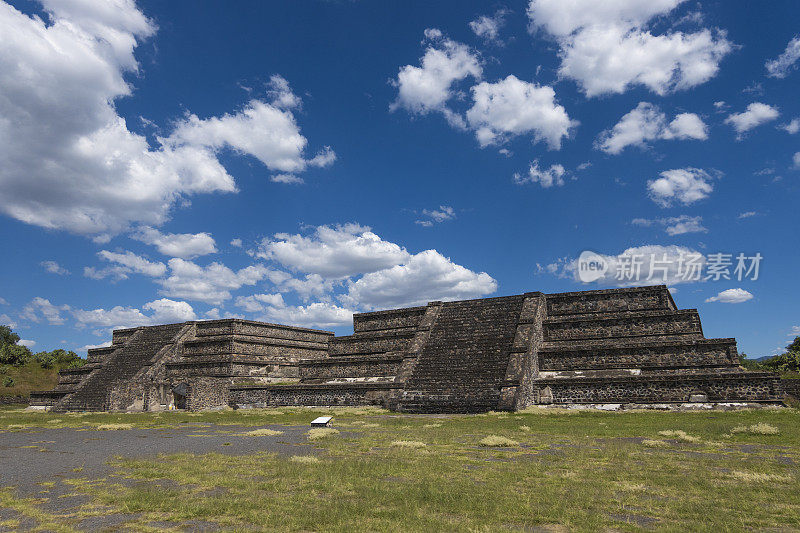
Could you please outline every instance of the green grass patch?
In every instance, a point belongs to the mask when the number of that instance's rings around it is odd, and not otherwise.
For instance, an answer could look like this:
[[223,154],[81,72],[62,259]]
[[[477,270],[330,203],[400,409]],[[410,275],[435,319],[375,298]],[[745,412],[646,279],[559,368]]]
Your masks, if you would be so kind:
[[24,366],[0,365],[0,396],[21,396],[27,398],[33,390],[48,390],[54,388],[58,382],[58,368],[44,369],[37,362],[30,362]]
[[[28,430],[69,424],[92,429],[101,424],[128,423],[138,427],[191,424],[235,424],[253,427],[253,432],[269,425],[307,425],[315,416],[329,414],[343,431],[312,440],[310,435],[335,428],[315,428],[309,431],[310,442],[291,455],[261,453],[234,456],[218,453],[198,455],[188,453],[146,458],[117,458],[112,462],[113,474],[106,479],[74,482],[74,491],[90,496],[91,504],[133,516],[125,526],[142,529],[149,523],[187,524],[209,522],[224,530],[353,531],[497,531],[509,530],[632,531],[643,529],[691,531],[800,530],[800,411],[792,409],[696,412],[617,412],[539,410],[485,415],[407,416],[374,409],[283,409],[206,413],[191,417],[184,413],[132,415],[92,414],[81,417],[43,413],[0,412],[0,429],[19,424]],[[14,498],[7,490],[2,503],[19,505],[31,517],[39,508],[35,501]],[[50,530],[69,524],[54,516],[41,516]],[[779,427],[779,433],[751,431],[750,427]],[[504,441],[486,446],[478,444],[489,435]],[[731,432],[736,427],[749,428],[743,432]]]

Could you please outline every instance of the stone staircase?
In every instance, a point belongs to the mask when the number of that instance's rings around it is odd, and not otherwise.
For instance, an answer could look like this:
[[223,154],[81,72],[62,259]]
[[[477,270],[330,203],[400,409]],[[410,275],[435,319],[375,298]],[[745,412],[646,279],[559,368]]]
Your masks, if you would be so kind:
[[[101,411],[109,409],[109,398],[112,390],[117,384],[133,378],[142,367],[148,364],[165,345],[169,344],[182,328],[183,324],[168,325],[134,329],[116,338],[117,343],[108,348],[94,351],[90,360],[88,374],[82,375],[71,391],[52,405],[52,411]],[[62,380],[69,384],[70,378],[74,378],[76,373],[67,371],[61,374],[59,386],[56,390],[62,385]]]
[[56,389],[31,394],[31,404],[63,410],[157,410],[179,401],[191,410],[227,407],[378,405],[405,412],[474,412],[521,409],[531,405],[616,404],[736,404],[781,403],[784,391],[776,373],[748,372],[740,367],[734,338],[706,339],[696,309],[678,310],[666,286],[654,286],[551,294],[534,292],[513,296],[429,304],[425,306],[355,314],[353,335],[335,337],[331,332],[235,319],[209,320],[115,331],[111,347],[90,350],[86,367],[62,371]]
[[524,296],[513,296],[499,298],[443,303],[429,340],[422,349],[415,367],[406,383],[398,409],[407,412],[476,412],[492,410],[498,407]]

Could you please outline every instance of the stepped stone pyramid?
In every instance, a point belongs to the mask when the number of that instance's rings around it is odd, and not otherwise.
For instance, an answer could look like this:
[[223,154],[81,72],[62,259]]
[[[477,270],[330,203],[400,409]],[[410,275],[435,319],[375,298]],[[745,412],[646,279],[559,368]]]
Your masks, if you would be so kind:
[[90,350],[87,366],[62,371],[56,389],[31,394],[31,404],[57,410],[159,410],[171,407],[195,410],[231,406],[236,408],[280,406],[380,405],[403,412],[483,412],[491,410],[517,410],[533,405],[590,405],[779,404],[785,395],[780,380],[775,373],[746,371],[740,367],[734,338],[705,339],[697,310],[678,310],[666,286],[645,287],[549,294],[534,292],[514,296],[449,302],[432,302],[425,306],[355,314],[353,335],[336,337],[331,332],[234,319],[201,321],[114,331],[111,347]]

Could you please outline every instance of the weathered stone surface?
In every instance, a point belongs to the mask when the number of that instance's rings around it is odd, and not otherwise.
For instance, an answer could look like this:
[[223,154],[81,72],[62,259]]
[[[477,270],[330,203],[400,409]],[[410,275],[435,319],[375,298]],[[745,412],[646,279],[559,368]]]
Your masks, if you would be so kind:
[[399,406],[399,410],[411,412],[475,412],[491,410],[497,407],[510,357],[525,296],[512,296],[499,298],[443,303],[428,340],[421,352],[415,368],[407,381]]
[[783,388],[786,395],[796,400],[800,400],[800,379],[782,379],[781,382]]
[[396,410],[418,412],[470,412],[519,409],[532,405],[749,405],[780,402],[785,394],[800,396],[800,380],[779,380],[776,374],[744,371],[739,365],[735,339],[705,339],[697,310],[678,310],[666,286],[548,294],[534,292],[514,296],[454,302],[432,302],[425,306],[354,315],[354,334],[335,338],[331,332],[235,319],[204,321],[114,331],[112,346],[89,350],[89,364],[80,369],[63,370],[55,390],[31,393],[31,405],[48,406],[58,410],[159,410],[172,404],[192,410],[225,407],[308,405],[382,405]]

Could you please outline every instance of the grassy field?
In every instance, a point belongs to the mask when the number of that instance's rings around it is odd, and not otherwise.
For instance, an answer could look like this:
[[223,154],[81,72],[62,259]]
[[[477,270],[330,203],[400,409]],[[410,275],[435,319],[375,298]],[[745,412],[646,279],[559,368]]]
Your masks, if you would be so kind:
[[[10,365],[0,365],[0,396],[21,396],[28,397],[32,390],[48,390],[54,388],[58,381],[58,369],[45,369],[35,362],[31,362],[24,366],[18,367]],[[9,377],[12,382],[11,386],[5,386],[4,381]]]
[[[49,414],[0,409],[0,431],[33,431],[42,427],[73,427],[87,430],[184,427],[224,428],[235,423],[249,428],[229,438],[281,439],[280,425],[306,425],[316,415],[334,414],[333,431],[308,433],[308,445],[314,449],[294,456],[262,453],[240,456],[182,454],[143,459],[121,457],[111,460],[113,475],[100,479],[84,479],[78,471],[70,482],[74,493],[88,495],[92,503],[84,512],[123,513],[132,516],[126,527],[142,530],[207,522],[224,529],[359,531],[580,531],[649,529],[667,531],[800,530],[800,411],[795,409],[681,413],[644,411],[616,413],[552,410],[464,416],[406,416],[375,409],[294,409],[158,414]],[[14,508],[47,528],[68,530],[76,517],[46,511],[41,499],[19,497],[12,488],[0,489],[0,507]]]

